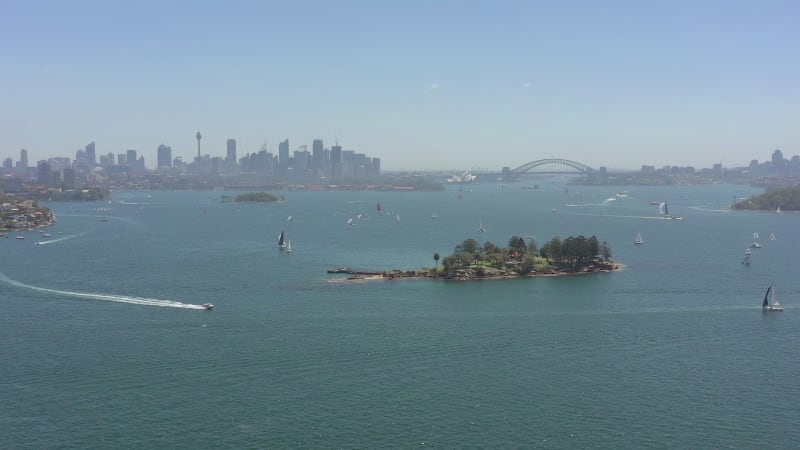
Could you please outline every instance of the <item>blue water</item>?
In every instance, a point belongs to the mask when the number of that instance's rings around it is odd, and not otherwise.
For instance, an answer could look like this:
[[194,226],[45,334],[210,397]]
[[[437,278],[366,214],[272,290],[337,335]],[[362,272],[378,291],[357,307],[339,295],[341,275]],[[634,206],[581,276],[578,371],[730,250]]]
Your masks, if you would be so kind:
[[[587,448],[794,448],[799,446],[800,296],[799,214],[726,211],[733,198],[759,193],[743,186],[632,187],[622,196],[610,188],[567,186],[543,179],[540,190],[524,190],[519,184],[452,187],[440,193],[346,192],[283,192],[285,204],[225,204],[215,192],[116,192],[112,203],[52,203],[59,218],[48,239],[27,231],[25,240],[0,240],[0,448]],[[534,236],[537,242],[580,234],[606,240],[625,270],[612,274],[473,282],[406,280],[351,283],[326,273],[326,269],[343,266],[369,270],[411,269],[434,266],[433,253],[447,254],[466,237],[505,245],[512,235]],[[759,303],[772,282],[786,312],[762,314]],[[739,264],[754,232],[759,232],[763,248],[754,250],[750,267]],[[651,201],[665,201],[682,220],[662,220]],[[279,253],[275,240],[282,229],[292,244],[292,254]],[[646,241],[641,247],[631,244],[638,231]],[[216,304],[213,312],[195,309],[206,302]]]

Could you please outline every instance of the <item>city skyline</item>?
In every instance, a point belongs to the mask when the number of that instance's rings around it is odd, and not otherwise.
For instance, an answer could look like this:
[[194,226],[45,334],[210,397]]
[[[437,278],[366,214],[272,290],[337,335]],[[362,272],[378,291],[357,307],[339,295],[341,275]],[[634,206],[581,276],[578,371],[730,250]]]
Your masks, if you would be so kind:
[[800,4],[793,2],[685,2],[645,3],[636,2],[551,4],[528,2],[406,2],[390,4],[353,1],[331,4],[325,2],[179,5],[145,1],[132,5],[80,2],[67,4],[48,2],[7,4],[0,18],[0,53],[5,68],[0,77],[5,92],[0,117],[0,158],[17,158],[24,147],[31,163],[54,156],[71,156],[90,141],[97,142],[97,155],[137,150],[154,167],[159,144],[170,146],[175,155],[192,162],[197,150],[196,131],[202,131],[202,153],[225,157],[227,139],[236,138],[238,156],[259,151],[266,140],[268,151],[278,155],[278,143],[289,137],[295,148],[321,138],[329,149],[337,139],[345,148],[380,156],[385,170],[514,167],[540,158],[565,157],[596,167],[636,169],[642,164],[740,167],[778,147],[789,155],[800,153],[800,134],[795,123],[800,114],[800,91],[793,80],[800,66],[794,51],[800,36],[792,21],[800,15]]

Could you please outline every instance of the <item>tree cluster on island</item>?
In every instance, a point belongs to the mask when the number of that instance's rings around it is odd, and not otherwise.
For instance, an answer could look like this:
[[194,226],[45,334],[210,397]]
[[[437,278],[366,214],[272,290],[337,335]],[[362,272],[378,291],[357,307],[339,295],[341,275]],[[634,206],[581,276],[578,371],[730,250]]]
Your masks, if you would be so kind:
[[[507,247],[500,247],[490,242],[480,245],[474,238],[467,239],[457,246],[452,254],[443,258],[436,252],[433,257],[436,265],[433,271],[433,276],[448,278],[487,278],[525,276],[541,274],[575,273],[613,270],[618,267],[611,261],[611,250],[605,241],[601,243],[595,236],[587,237],[580,235],[576,237],[570,236],[563,240],[556,236],[539,247],[533,239],[526,243],[524,238],[515,235],[509,239]],[[441,258],[441,268],[438,266]]]
[[772,190],[752,198],[738,202],[733,205],[733,209],[738,210],[751,210],[776,211],[780,207],[781,211],[800,211],[800,185],[793,186]]

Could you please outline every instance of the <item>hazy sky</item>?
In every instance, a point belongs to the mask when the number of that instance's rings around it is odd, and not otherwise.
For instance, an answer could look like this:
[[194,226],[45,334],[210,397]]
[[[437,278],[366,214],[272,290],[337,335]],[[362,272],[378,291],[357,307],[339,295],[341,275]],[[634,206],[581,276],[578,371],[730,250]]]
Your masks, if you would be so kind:
[[174,155],[190,160],[196,152],[195,132],[203,132],[203,153],[224,156],[226,138],[237,138],[239,154],[256,151],[265,143],[276,154],[278,142],[288,136],[292,150],[320,137],[328,148],[337,136],[342,147],[382,158],[383,170],[515,167],[544,157],[569,158],[595,167],[638,168],[643,164],[709,167],[718,161],[729,167],[745,165],[754,157],[765,161],[777,145],[787,157],[800,152],[800,3],[796,1],[409,1],[375,0],[211,2],[191,1],[0,1],[0,158],[19,159],[19,149],[28,148],[31,163],[52,156],[75,157],[75,150],[95,140],[98,154],[136,149],[152,168],[159,143],[172,146]]

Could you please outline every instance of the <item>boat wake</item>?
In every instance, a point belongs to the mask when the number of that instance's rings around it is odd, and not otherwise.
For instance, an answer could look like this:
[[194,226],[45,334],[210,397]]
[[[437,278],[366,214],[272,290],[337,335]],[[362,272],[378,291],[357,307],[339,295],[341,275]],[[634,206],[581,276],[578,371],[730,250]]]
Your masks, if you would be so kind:
[[177,301],[119,295],[75,292],[59,290],[29,285],[9,278],[4,274],[0,272],[0,281],[16,287],[22,288],[58,295],[96,300],[151,306],[204,310],[208,308],[202,305],[188,304]]
[[79,237],[86,235],[89,232],[84,232],[82,233],[77,233],[79,234],[65,236],[60,238],[41,241],[37,241],[37,245],[45,245],[60,242]]

